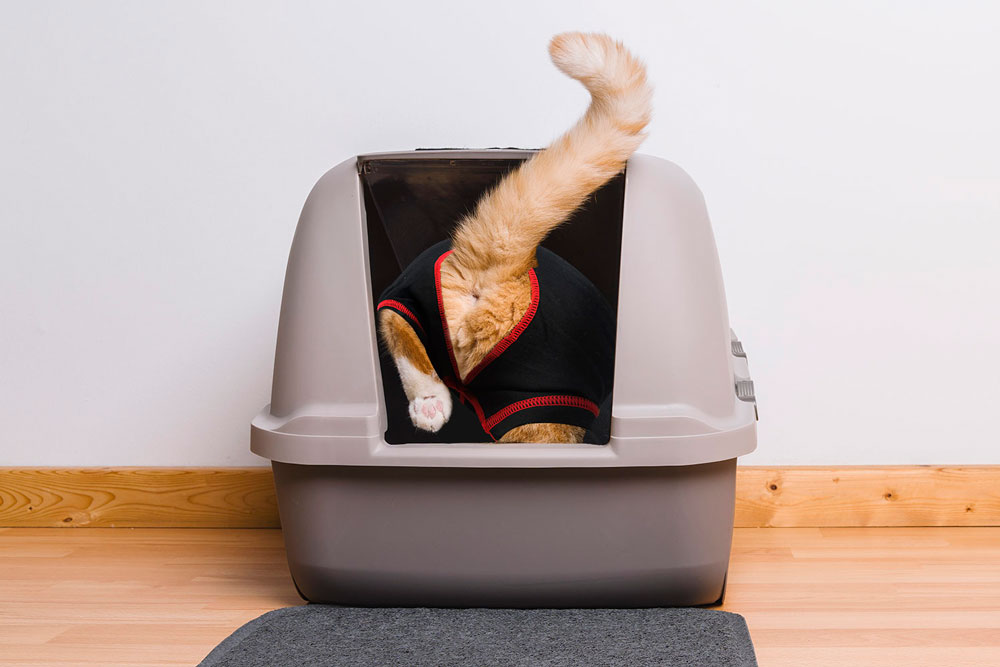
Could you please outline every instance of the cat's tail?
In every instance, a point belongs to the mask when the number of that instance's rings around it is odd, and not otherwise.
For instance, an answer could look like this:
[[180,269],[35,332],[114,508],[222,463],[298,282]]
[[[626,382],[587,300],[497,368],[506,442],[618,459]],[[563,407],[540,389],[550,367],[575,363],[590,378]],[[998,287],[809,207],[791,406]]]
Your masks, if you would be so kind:
[[645,66],[623,46],[606,35],[571,32],[554,36],[548,50],[559,70],[584,84],[593,98],[584,116],[567,132],[508,175],[479,202],[475,210],[462,221],[454,233],[452,246],[458,261],[469,268],[508,267],[518,274],[533,265],[536,247],[552,230],[567,219],[591,194],[621,171],[629,158],[645,137],[643,131],[650,119],[652,90],[647,82]]

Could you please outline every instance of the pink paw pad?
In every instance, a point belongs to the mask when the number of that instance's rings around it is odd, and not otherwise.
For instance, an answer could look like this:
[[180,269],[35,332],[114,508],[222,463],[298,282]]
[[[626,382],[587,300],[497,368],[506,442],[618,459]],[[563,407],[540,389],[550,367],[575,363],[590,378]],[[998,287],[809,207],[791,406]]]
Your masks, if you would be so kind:
[[[426,400],[421,407],[421,411],[424,416],[428,418],[432,418],[439,412],[443,413],[444,409],[443,402],[439,399],[433,402]],[[426,399],[433,398],[429,396],[424,398]]]
[[411,420],[416,428],[431,432],[437,432],[448,421],[451,411],[451,405],[450,398],[447,393],[447,389],[442,386],[442,393],[419,396],[410,401],[409,412]]

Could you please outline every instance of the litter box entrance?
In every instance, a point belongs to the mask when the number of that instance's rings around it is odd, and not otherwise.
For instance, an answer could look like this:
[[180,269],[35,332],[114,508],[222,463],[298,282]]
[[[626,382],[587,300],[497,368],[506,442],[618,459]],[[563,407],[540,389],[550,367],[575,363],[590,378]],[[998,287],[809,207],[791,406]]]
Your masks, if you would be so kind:
[[[416,153],[406,157],[384,157],[358,158],[365,206],[372,294],[377,298],[413,259],[430,246],[447,238],[463,215],[473,210],[478,199],[507,173],[523,161],[523,157],[446,158]],[[551,234],[542,245],[577,267],[602,293],[617,313],[625,177],[620,174],[590,198],[566,223]],[[451,419],[438,433],[431,433],[415,429],[409,419],[406,400],[392,359],[380,345],[380,361],[387,414],[386,441],[391,444],[418,443],[475,442],[489,441],[472,411],[455,400]],[[610,395],[593,429],[587,433],[586,442],[604,445],[610,438]]]

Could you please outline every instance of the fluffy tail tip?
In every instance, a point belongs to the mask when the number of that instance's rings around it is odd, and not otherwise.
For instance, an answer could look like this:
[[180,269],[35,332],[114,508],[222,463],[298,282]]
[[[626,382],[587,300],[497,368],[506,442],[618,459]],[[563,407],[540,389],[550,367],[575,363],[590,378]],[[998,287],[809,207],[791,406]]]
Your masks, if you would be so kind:
[[605,73],[610,65],[609,59],[624,51],[624,47],[606,34],[598,33],[564,32],[553,37],[549,45],[549,53],[554,64],[567,75],[578,80],[591,79]]

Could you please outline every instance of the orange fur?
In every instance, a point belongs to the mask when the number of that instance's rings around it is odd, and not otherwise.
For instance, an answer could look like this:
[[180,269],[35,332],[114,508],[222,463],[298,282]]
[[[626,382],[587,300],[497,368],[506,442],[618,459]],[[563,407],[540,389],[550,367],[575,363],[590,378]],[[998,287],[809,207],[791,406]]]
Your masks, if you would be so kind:
[[[548,48],[553,61],[560,70],[583,83],[593,97],[585,115],[568,131],[502,179],[457,226],[452,241],[453,252],[441,265],[441,279],[444,310],[459,371],[463,379],[517,323],[529,307],[531,294],[528,270],[535,265],[535,249],[550,232],[561,224],[599,188],[619,173],[644,138],[643,131],[649,121],[651,92],[643,65],[618,42],[603,34],[562,33],[553,38]],[[582,442],[583,428],[558,424],[530,424],[510,430],[501,442]],[[390,349],[399,364],[397,352],[417,367],[420,356],[427,358],[425,350],[414,351],[409,343],[390,343]],[[399,316],[393,328],[409,327]],[[396,339],[410,341],[396,330]]]
[[504,443],[514,443],[518,442],[529,443],[582,443],[586,430],[577,426],[549,423],[536,423],[534,424],[527,424],[513,428],[502,436],[498,441]]
[[651,90],[647,82],[644,66],[619,43],[604,34],[565,33],[552,38],[549,48],[553,61],[566,74],[581,81],[591,93],[592,101],[584,116],[566,133],[506,177],[478,203],[474,212],[460,223],[453,236],[454,261],[472,271],[488,271],[490,278],[503,277],[494,274],[507,272],[512,276],[520,275],[533,265],[535,249],[548,233],[565,221],[592,193],[622,170],[628,158],[645,138],[642,131],[649,122]]
[[390,310],[384,310],[379,313],[379,332],[395,362],[409,404],[408,410],[411,420],[416,427],[431,432],[436,432],[450,419],[452,403],[449,391],[437,375],[423,345],[409,324],[398,314]]
[[393,358],[406,358],[420,372],[430,376],[436,376],[434,369],[425,349],[417,335],[406,321],[394,311],[386,309],[379,312],[379,333]]

